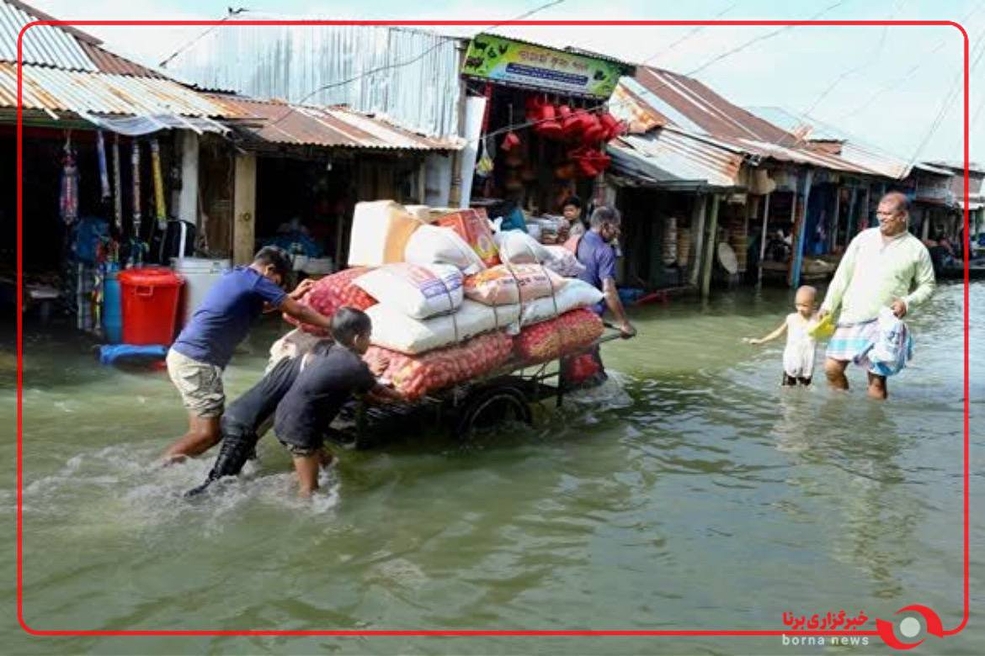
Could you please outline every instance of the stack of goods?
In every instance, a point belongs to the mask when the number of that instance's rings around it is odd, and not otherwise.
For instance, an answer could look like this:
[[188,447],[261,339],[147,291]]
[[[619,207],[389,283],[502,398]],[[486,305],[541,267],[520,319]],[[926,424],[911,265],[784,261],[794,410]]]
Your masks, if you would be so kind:
[[729,224],[728,237],[728,242],[735,254],[738,268],[738,272],[745,272],[748,246],[747,235],[747,221],[745,217],[734,216]]
[[690,260],[691,242],[691,231],[689,227],[683,227],[678,229],[677,236],[677,263],[679,267],[684,268],[688,266]]
[[[362,266],[320,279],[300,301],[328,316],[343,305],[364,309],[373,322],[372,347],[365,359],[387,362],[383,375],[409,401],[491,372],[503,366],[513,356],[515,345],[523,361],[532,353],[541,362],[545,353],[565,354],[595,340],[600,322],[594,314],[581,309],[599,302],[603,294],[585,282],[564,278],[564,272],[578,269],[572,255],[561,246],[555,253],[520,231],[511,231],[500,241],[494,240],[487,218],[472,209],[443,213],[431,224],[418,219],[427,215],[420,209],[413,215],[394,202],[357,204],[350,250]],[[314,327],[302,326],[307,332],[316,333]],[[551,338],[547,333],[565,333]],[[398,261],[397,249],[403,247]]]
[[664,222],[662,256],[663,254],[663,262],[665,266],[671,266],[675,264],[678,258],[677,251],[678,234],[677,231],[677,219],[674,217],[667,217]]

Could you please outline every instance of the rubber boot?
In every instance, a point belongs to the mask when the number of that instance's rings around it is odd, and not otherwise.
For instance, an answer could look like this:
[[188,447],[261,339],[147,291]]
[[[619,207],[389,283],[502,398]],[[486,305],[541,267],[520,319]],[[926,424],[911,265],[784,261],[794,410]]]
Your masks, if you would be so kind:
[[238,475],[242,468],[248,460],[256,457],[255,448],[259,438],[254,434],[247,434],[235,432],[224,435],[221,445],[220,451],[212,468],[203,484],[185,493],[186,498],[194,497],[202,493],[214,482],[222,477]]

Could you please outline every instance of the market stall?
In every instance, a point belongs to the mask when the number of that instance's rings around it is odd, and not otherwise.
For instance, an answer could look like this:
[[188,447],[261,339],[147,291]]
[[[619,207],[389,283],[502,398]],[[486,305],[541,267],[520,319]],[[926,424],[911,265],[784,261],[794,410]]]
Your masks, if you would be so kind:
[[510,225],[529,230],[543,244],[555,244],[563,234],[564,220],[560,217],[564,200],[573,195],[590,198],[611,160],[605,153],[605,144],[624,132],[624,127],[605,107],[620,77],[632,74],[633,67],[613,59],[572,50],[562,50],[482,33],[470,41],[463,69],[469,96],[485,98],[469,205],[486,211],[489,218],[509,220],[517,212],[522,213],[522,221]]

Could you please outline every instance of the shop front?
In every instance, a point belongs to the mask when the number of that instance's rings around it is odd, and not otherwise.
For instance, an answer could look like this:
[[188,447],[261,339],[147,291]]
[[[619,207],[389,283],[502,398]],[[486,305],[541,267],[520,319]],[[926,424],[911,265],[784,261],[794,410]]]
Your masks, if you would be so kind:
[[[100,334],[101,287],[106,277],[121,269],[149,264],[169,265],[171,258],[179,255],[177,241],[171,238],[181,209],[182,186],[193,189],[198,186],[182,175],[181,162],[185,130],[143,130],[121,126],[115,119],[105,118],[99,127],[88,121],[61,120],[55,128],[51,121],[33,120],[24,128],[22,158],[23,209],[22,238],[25,310],[38,310],[46,320],[52,312],[75,315],[77,329]],[[4,125],[0,127],[0,148],[11,154],[0,170],[4,192],[0,196],[0,218],[5,236],[2,281],[5,301],[16,297],[16,126]],[[188,238],[188,253],[194,245],[194,228]],[[194,227],[197,219],[193,214],[186,223]]]
[[464,179],[471,177],[471,185],[465,184],[464,205],[485,210],[492,220],[522,211],[524,221],[535,229],[544,243],[554,243],[565,234],[561,214],[565,199],[575,195],[584,200],[583,217],[586,221],[591,202],[600,200],[602,176],[612,161],[605,153],[605,144],[623,132],[625,127],[607,111],[606,104],[621,76],[633,74],[631,65],[596,55],[548,47],[482,33],[470,41],[462,70],[471,106],[483,108],[476,119],[478,135],[475,162],[467,161]]

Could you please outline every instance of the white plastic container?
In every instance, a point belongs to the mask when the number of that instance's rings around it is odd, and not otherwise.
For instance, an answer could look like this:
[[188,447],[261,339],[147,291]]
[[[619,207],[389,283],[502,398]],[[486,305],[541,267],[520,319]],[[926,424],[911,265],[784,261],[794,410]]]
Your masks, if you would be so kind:
[[171,268],[185,279],[185,283],[182,287],[182,297],[180,314],[182,326],[186,325],[191,317],[213,285],[218,281],[222,274],[231,269],[231,259],[183,258],[171,258]]

